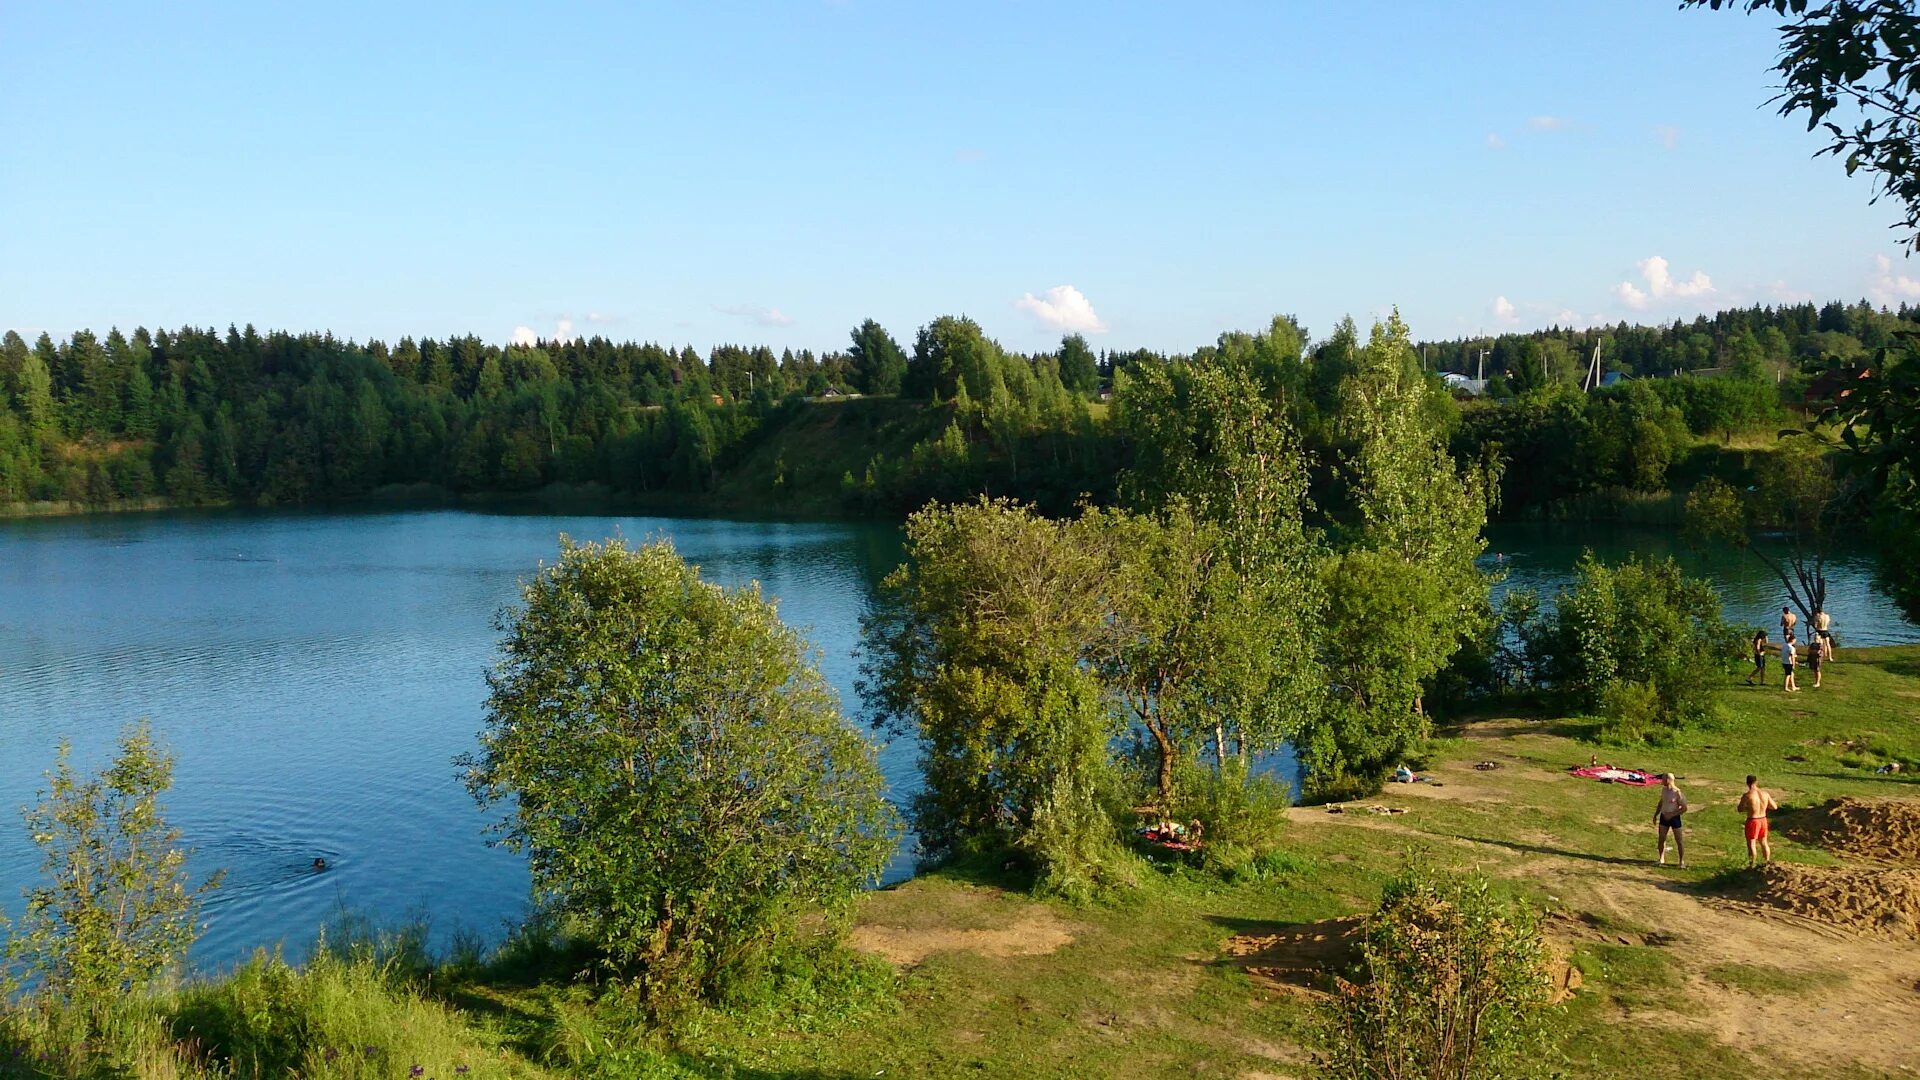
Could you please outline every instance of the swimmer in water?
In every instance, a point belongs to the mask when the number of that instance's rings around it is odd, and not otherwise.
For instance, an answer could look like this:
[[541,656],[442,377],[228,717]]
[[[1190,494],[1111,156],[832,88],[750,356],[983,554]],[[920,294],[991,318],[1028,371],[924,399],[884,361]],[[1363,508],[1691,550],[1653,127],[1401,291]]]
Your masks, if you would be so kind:
[[315,857],[312,862],[312,868],[315,872],[328,870],[328,863],[323,857]]

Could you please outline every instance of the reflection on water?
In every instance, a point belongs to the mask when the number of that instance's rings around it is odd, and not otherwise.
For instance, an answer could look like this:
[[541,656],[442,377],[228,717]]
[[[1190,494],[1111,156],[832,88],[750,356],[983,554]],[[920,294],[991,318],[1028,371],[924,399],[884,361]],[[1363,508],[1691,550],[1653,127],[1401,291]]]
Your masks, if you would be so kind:
[[[1782,583],[1751,553],[1722,548],[1703,553],[1686,546],[1672,530],[1598,523],[1562,524],[1499,524],[1489,527],[1487,553],[1480,562],[1485,569],[1505,571],[1506,580],[1496,589],[1534,588],[1545,600],[1570,579],[1570,571],[1585,549],[1607,562],[1619,561],[1634,553],[1652,557],[1674,556],[1686,573],[1712,580],[1721,598],[1727,620],[1737,627],[1776,628],[1781,607],[1788,602]],[[1871,549],[1862,543],[1841,542],[1827,555],[1828,607],[1836,640],[1840,645],[1873,646],[1920,641],[1920,628],[1905,620],[1887,596],[1873,586]]]
[[[208,904],[209,929],[195,956],[203,964],[228,964],[257,946],[284,940],[295,954],[340,905],[387,921],[426,912],[443,934],[458,924],[487,934],[523,912],[528,881],[520,860],[483,844],[481,817],[456,777],[452,757],[473,747],[497,635],[492,619],[541,560],[553,560],[560,532],[580,539],[669,537],[713,579],[735,585],[756,578],[821,650],[824,672],[854,714],[858,623],[878,581],[900,558],[900,532],[889,526],[443,512],[376,514],[175,514],[0,522],[0,807],[0,908],[17,911],[20,888],[38,874],[36,855],[10,809],[33,798],[59,738],[71,738],[80,768],[98,767],[123,722],[148,716],[178,755],[169,815],[196,848],[195,872],[226,868],[227,882]],[[1607,556],[1673,547],[1663,533],[1497,527],[1488,550],[1505,553],[1508,583],[1552,590],[1587,543]],[[1920,640],[1867,585],[1858,552],[1835,562],[1835,624],[1844,644]],[[1779,607],[1778,589],[1747,559],[1690,563],[1713,574],[1742,620],[1761,623]],[[912,746],[899,740],[883,747],[880,762],[897,799],[915,789]],[[903,877],[911,868],[903,851],[889,874]]]

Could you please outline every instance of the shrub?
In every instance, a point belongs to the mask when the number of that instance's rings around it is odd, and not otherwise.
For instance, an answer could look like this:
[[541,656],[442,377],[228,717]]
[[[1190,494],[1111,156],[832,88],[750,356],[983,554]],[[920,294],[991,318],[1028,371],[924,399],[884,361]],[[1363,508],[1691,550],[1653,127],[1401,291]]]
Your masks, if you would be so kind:
[[1661,712],[1658,689],[1651,682],[1622,680],[1608,685],[1602,689],[1597,711],[1603,722],[1599,734],[1603,740],[1614,743],[1662,745],[1672,730],[1649,722]]
[[1252,772],[1239,759],[1230,756],[1218,771],[1189,760],[1179,771],[1169,815],[1179,822],[1198,820],[1204,825],[1203,862],[1210,869],[1232,875],[1235,870],[1274,847],[1290,801],[1287,783],[1275,777]]
[[663,541],[631,551],[619,541],[578,546],[563,538],[562,559],[524,587],[524,606],[502,618],[505,657],[489,677],[488,717],[479,752],[464,758],[470,790],[483,805],[509,804],[509,815],[497,827],[506,845],[528,854],[537,899],[594,943],[615,973],[642,976],[644,998],[661,1006],[714,990],[719,980],[811,909],[840,907],[881,871],[895,844],[896,826],[871,745],[847,725],[800,639],[754,587],[728,591],[706,582]]
[[1533,914],[1523,904],[1497,895],[1484,875],[1445,880],[1411,866],[1385,888],[1379,910],[1367,920],[1361,946],[1361,961],[1352,981],[1340,980],[1322,1016],[1328,1045],[1318,1061],[1323,1075],[1341,1080],[1394,1080],[1417,1077],[1429,1080],[1483,1080],[1520,1073],[1525,1051],[1536,1037],[1549,991],[1544,945]]
[[171,785],[173,760],[143,722],[124,729],[114,761],[98,776],[81,778],[72,771],[69,744],[62,742],[41,803],[23,812],[33,841],[40,847],[46,883],[26,890],[26,906],[19,925],[7,927],[6,969],[0,972],[0,992],[12,977],[24,975],[41,1001],[77,1015],[83,1027],[102,1028],[117,1002],[141,991],[185,956],[199,930],[196,920],[201,896],[217,885],[219,876],[190,889],[179,831],[165,823],[159,798]]
[[[1634,558],[1611,568],[1588,554],[1576,566],[1574,586],[1560,590],[1552,610],[1536,614],[1521,627],[1531,678],[1560,695],[1565,707],[1582,712],[1608,714],[1625,724],[1629,708],[1648,723],[1671,729],[1703,722],[1715,712],[1714,692],[1739,648],[1732,630],[1722,621],[1718,597],[1707,582],[1685,577],[1671,559],[1656,561]],[[1623,689],[1620,684],[1642,684],[1651,694]]]

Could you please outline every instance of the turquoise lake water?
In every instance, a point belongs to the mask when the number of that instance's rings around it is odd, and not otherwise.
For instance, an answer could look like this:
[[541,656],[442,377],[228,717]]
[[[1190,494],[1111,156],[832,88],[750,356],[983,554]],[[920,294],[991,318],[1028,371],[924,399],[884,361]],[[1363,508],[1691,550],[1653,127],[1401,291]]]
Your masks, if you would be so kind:
[[[146,716],[178,757],[169,814],[195,848],[194,869],[226,868],[227,882],[209,904],[196,962],[218,967],[279,941],[298,956],[323,921],[343,907],[388,922],[425,915],[440,936],[459,926],[492,936],[525,912],[526,874],[518,858],[484,845],[481,814],[462,787],[451,759],[473,746],[496,642],[493,616],[516,599],[518,582],[556,554],[559,533],[580,539],[668,537],[712,578],[732,585],[758,579],[790,622],[807,628],[850,715],[856,715],[858,619],[900,554],[900,530],[888,525],[490,514],[438,511],[365,514],[170,513],[0,522],[0,910],[18,910],[20,889],[37,875],[37,858],[13,809],[34,799],[60,737],[71,739],[79,766],[97,768],[123,723]],[[1654,531],[1501,526],[1490,530],[1489,566],[1499,551],[1509,584],[1552,590],[1586,545],[1605,555],[1674,549],[1671,535]],[[1835,564],[1834,623],[1843,645],[1920,640],[1871,586],[1863,555],[1845,552]],[[1725,555],[1688,562],[1720,583],[1732,618],[1765,625],[1782,600],[1751,558]],[[881,764],[897,798],[914,790],[913,746],[898,740],[881,747]],[[910,852],[901,852],[889,876],[910,874]],[[324,874],[310,870],[315,856],[332,864]]]

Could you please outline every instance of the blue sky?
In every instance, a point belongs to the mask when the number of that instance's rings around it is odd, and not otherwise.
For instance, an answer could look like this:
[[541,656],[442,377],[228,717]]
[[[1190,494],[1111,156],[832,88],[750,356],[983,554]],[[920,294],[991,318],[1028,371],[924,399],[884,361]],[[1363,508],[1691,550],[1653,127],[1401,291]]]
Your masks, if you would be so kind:
[[750,4],[76,4],[4,0],[0,8],[0,325],[29,330],[237,323],[365,337],[581,333],[706,346],[723,340],[838,349],[859,320],[874,316],[902,339],[937,314],[970,313],[1010,348],[1044,348],[1066,329],[1085,329],[1096,346],[1185,350],[1290,311],[1321,335],[1344,313],[1364,321],[1396,304],[1422,338],[1620,318],[1650,322],[1738,304],[1812,298],[1920,299],[1920,270],[1904,261],[1864,178],[1850,179],[1801,126],[1765,107],[1776,40],[1771,19],[1676,9],[1671,0],[1566,3],[930,4],[843,0]]

